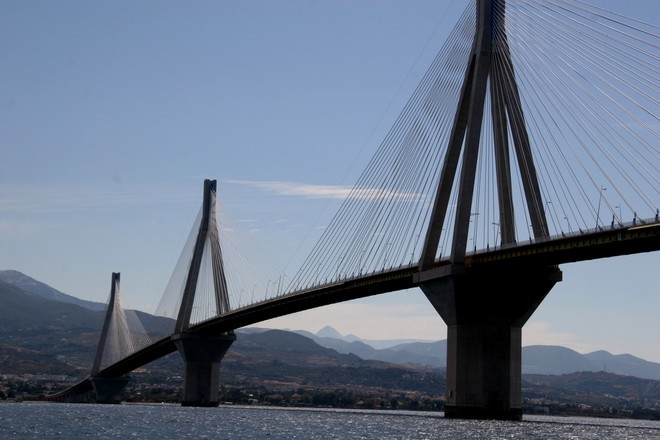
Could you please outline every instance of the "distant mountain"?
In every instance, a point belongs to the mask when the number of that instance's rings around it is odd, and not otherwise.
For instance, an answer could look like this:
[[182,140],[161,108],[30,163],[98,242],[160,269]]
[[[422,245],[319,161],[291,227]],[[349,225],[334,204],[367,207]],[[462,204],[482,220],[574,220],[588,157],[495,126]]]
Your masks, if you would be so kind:
[[555,374],[553,375],[565,374],[580,371],[599,371],[603,368],[596,368],[593,362],[581,354],[575,351],[564,347],[556,346],[535,345],[523,347],[523,361],[522,370],[523,374]]
[[638,377],[660,380],[660,374],[659,370],[660,364],[652,362],[627,354],[614,355],[606,351],[596,351],[583,355],[593,362],[595,367],[593,371],[601,371]]
[[372,360],[379,360],[379,350],[377,350],[365,343],[360,341],[346,342],[346,341],[328,337],[320,337],[313,335],[312,339],[321,346],[335,350],[340,353],[349,354],[354,354],[363,359]]
[[325,326],[316,333],[316,336],[319,337],[324,338],[328,338],[343,339],[342,335],[336,330],[330,326]]
[[104,311],[107,304],[82,300],[73,296],[63,293],[20,272],[13,270],[0,270],[0,281],[4,282],[11,285],[49,300],[73,304],[95,311]]
[[[604,371],[647,379],[660,380],[660,363],[650,362],[628,354],[622,355],[613,355],[605,351],[599,351],[587,354],[581,354],[568,348],[557,346],[531,345],[522,348],[522,374],[548,374],[557,375],[578,372],[597,372]],[[407,364],[446,368],[446,340],[431,342],[418,342],[400,343],[395,345],[384,344],[390,348],[375,349],[368,340],[361,340],[349,342],[332,327],[327,326],[315,334],[300,330],[295,332],[313,339],[318,344],[342,353],[352,353],[364,359],[375,360],[400,364]],[[339,338],[326,336],[332,334],[339,335]]]
[[323,347],[303,335],[283,330],[271,330],[244,333],[240,329],[238,337],[221,363],[221,372],[227,380],[226,386],[252,384],[256,381],[267,384],[269,389],[296,389],[302,387],[325,388],[357,388],[374,387],[380,390],[403,390],[419,392],[441,394],[445,386],[444,373],[438,368],[426,370],[383,362],[363,359],[353,354],[343,354],[331,349]]
[[232,347],[245,354],[252,352],[255,359],[268,363],[284,354],[289,365],[301,366],[311,364],[319,364],[322,358],[324,363],[330,362],[334,364],[338,362],[342,364],[357,365],[364,364],[364,360],[355,355],[345,355],[334,350],[323,347],[307,337],[283,330],[267,330],[262,332],[240,334]]
[[419,342],[424,343],[428,343],[437,342],[432,340],[410,339],[401,339],[383,340],[379,340],[365,339],[360,341],[368,344],[373,347],[377,349],[385,349],[392,348],[404,344],[418,343]]
[[522,374],[550,374],[554,375],[567,374],[575,372],[605,372],[648,379],[660,380],[660,363],[651,362],[628,354],[614,355],[606,351],[598,351],[586,354],[581,354],[567,348],[558,346],[550,346],[535,345],[523,347]]

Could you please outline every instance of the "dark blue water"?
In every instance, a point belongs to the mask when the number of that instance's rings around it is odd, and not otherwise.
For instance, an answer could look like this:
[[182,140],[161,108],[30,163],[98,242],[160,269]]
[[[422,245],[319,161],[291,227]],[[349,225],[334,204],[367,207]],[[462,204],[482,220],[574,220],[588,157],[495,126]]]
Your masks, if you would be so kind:
[[596,439],[600,440],[619,439],[660,439],[660,422],[582,418],[566,418],[535,416],[526,416],[522,422],[450,420],[437,413],[390,411],[371,411],[224,406],[217,408],[187,408],[171,405],[95,405],[44,403],[0,403],[0,439],[270,439],[483,439]]

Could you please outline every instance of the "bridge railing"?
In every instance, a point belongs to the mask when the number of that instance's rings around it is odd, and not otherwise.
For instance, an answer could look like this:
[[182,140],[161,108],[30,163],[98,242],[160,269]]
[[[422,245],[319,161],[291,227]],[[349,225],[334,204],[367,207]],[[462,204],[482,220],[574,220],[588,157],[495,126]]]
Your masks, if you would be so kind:
[[477,255],[496,250],[508,250],[520,247],[555,241],[589,235],[607,231],[614,231],[618,230],[623,231],[636,227],[652,225],[660,223],[660,220],[656,217],[642,219],[637,219],[633,221],[623,223],[617,222],[608,226],[600,226],[596,228],[582,229],[576,231],[566,232],[549,236],[519,241],[511,243],[473,250],[466,253],[468,255]]

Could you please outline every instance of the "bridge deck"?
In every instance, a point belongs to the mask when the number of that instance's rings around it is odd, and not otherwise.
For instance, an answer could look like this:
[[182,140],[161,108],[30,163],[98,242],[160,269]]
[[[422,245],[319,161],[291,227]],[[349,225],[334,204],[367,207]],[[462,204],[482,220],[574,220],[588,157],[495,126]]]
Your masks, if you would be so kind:
[[[448,267],[450,262],[443,260],[436,263],[434,270],[424,277],[418,277],[419,270],[417,265],[361,276],[351,279],[286,294],[229,312],[190,327],[189,332],[195,334],[223,333],[270,319],[331,304],[417,287],[421,281],[427,281],[433,277],[441,277],[449,273],[442,267]],[[544,240],[538,240],[511,246],[505,246],[470,254],[466,260],[466,267],[483,267],[505,263],[510,264],[512,260],[524,260],[526,264],[558,265],[565,263],[660,250],[660,221],[650,221],[642,224],[598,229],[579,234],[567,235]],[[172,339],[168,336],[99,371],[98,377],[119,377],[177,350]],[[48,397],[52,399],[60,398],[68,393],[92,389],[89,376],[66,390]]]

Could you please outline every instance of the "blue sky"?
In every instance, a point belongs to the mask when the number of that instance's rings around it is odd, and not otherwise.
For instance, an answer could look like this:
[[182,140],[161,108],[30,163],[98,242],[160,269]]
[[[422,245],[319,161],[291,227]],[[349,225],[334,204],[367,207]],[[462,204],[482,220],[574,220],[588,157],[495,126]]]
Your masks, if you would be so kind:
[[[464,7],[465,1],[216,1],[0,1],[0,269],[15,269],[69,294],[89,300],[106,301],[112,272],[121,272],[124,305],[153,313],[166,285],[199,208],[203,179],[217,179],[221,201],[284,270],[293,272],[379,144]],[[554,288],[523,330],[524,344],[556,344],[587,352],[599,349],[636,355],[660,363],[660,277],[660,252],[562,266],[565,280]],[[414,290],[318,309],[269,322],[262,325],[316,331],[325,325],[368,339],[440,339],[446,337],[446,326],[419,291]],[[629,7],[632,14],[637,7],[658,11],[657,1],[636,1]]]

